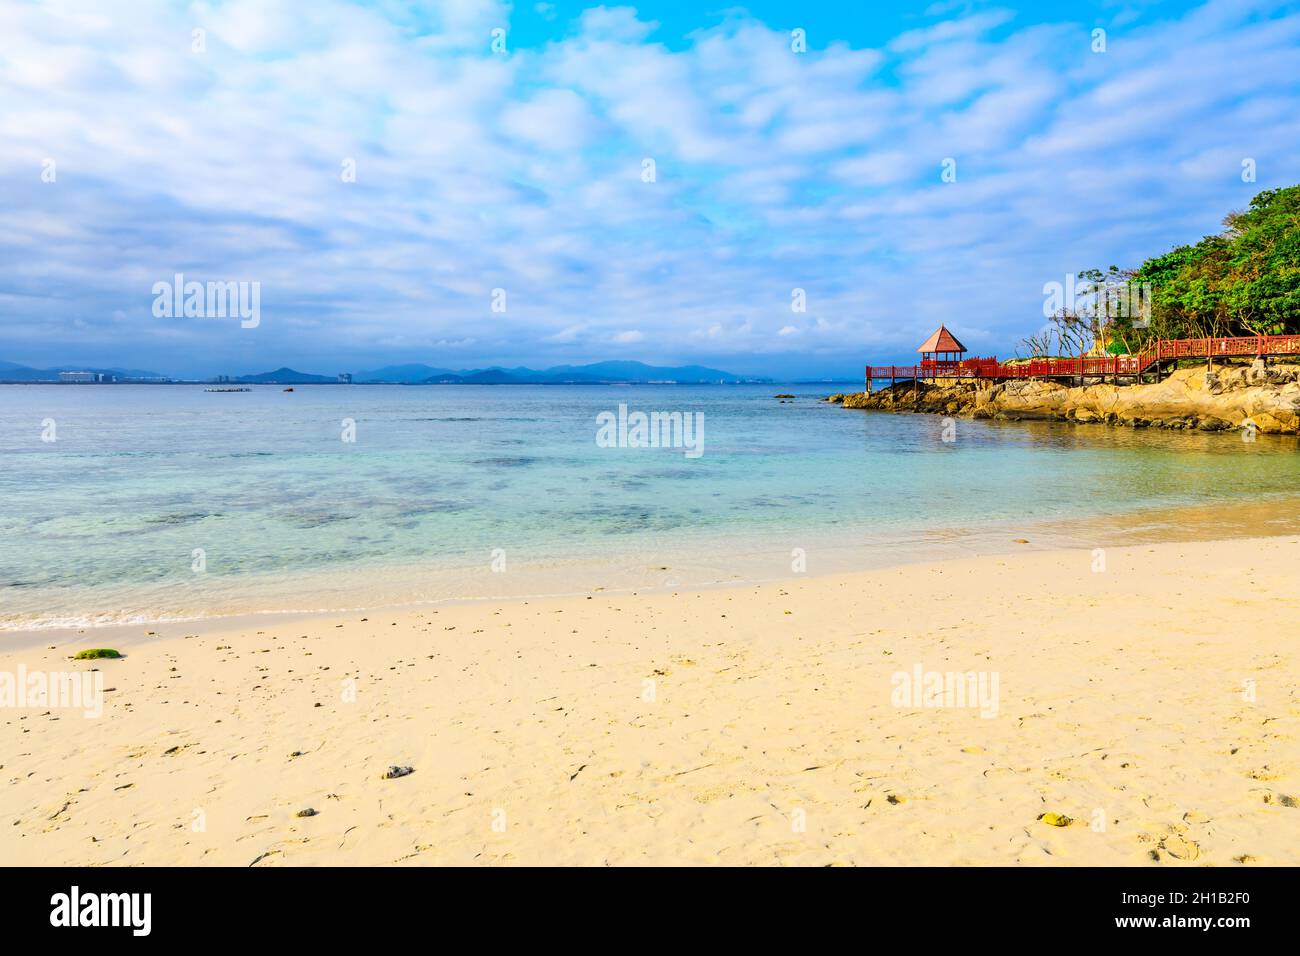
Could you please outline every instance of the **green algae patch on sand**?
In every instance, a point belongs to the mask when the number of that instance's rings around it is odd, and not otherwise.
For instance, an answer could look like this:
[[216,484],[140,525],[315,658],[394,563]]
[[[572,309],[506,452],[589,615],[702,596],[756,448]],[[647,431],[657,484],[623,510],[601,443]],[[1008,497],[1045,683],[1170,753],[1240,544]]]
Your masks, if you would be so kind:
[[121,658],[123,656],[119,651],[109,648],[94,648],[80,651],[73,655],[73,659],[80,660],[111,659]]

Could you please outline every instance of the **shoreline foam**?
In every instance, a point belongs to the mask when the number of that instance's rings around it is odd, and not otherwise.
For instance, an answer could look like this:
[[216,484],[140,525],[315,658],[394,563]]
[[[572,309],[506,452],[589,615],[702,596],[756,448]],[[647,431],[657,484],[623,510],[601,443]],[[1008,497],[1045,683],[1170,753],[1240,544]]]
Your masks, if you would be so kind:
[[[673,566],[652,568],[635,555],[602,556],[599,560],[556,563],[534,568],[516,565],[509,575],[488,574],[487,566],[439,573],[438,569],[354,569],[258,581],[261,588],[283,587],[303,599],[298,606],[262,607],[224,607],[193,613],[133,613],[129,620],[32,623],[0,620],[0,647],[18,647],[59,640],[81,633],[130,641],[141,628],[193,628],[225,622],[274,623],[361,612],[395,612],[494,602],[569,598],[598,593],[627,594],[742,587],[867,570],[887,569],[970,556],[991,556],[1024,550],[1089,548],[1130,544],[1281,536],[1300,533],[1300,496],[1272,497],[1259,501],[1218,503],[1193,507],[1144,508],[1105,515],[1004,522],[969,529],[915,529],[895,539],[857,539],[852,531],[830,538],[806,530],[789,532],[778,538],[785,545],[800,541],[812,557],[807,572],[792,571],[787,550],[766,539],[767,557],[762,563],[753,555],[758,538],[740,535],[715,538],[659,554]],[[439,582],[448,592],[434,596],[392,598],[385,595],[395,572]],[[510,583],[509,587],[490,593],[465,589],[470,582]],[[726,562],[697,563],[701,555],[726,555]],[[323,602],[341,593],[347,597],[335,604],[301,605],[309,601]],[[328,586],[311,588],[323,580]]]

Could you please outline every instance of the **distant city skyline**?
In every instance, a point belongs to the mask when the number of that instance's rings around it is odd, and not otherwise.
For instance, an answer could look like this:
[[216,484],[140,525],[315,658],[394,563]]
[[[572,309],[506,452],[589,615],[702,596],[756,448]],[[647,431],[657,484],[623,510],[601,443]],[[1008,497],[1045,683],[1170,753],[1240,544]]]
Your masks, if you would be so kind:
[[[1219,230],[1223,210],[1243,208],[1258,191],[1299,182],[1300,10],[1291,2],[1024,3],[1021,7],[939,1],[921,12],[838,3],[795,6],[761,0],[709,14],[686,2],[604,6],[476,0],[402,4],[323,1],[301,9],[262,0],[201,4],[104,1],[0,7],[0,360],[29,366],[137,367],[195,380],[286,367],[329,375],[415,361],[453,370],[634,360],[665,366],[696,364],[780,380],[858,376],[865,361],[905,360],[942,321],[976,354],[1006,354],[1043,324],[1044,286],[1090,267],[1127,266]],[[187,316],[184,284],[194,281],[219,303],[227,292],[233,313]]]

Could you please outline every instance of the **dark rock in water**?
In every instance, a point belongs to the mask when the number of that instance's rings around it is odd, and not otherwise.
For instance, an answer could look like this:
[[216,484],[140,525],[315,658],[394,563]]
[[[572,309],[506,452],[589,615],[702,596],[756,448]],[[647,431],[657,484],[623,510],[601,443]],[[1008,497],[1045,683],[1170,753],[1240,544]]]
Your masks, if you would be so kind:
[[414,768],[409,766],[398,766],[394,765],[389,767],[383,776],[384,779],[393,779],[403,777],[414,772]]
[[317,815],[318,811],[313,808],[306,808],[299,811],[294,816],[301,818],[311,817]]
[[1222,431],[1235,428],[1233,423],[1218,417],[1208,416],[1198,419],[1198,426],[1201,430],[1208,431]]

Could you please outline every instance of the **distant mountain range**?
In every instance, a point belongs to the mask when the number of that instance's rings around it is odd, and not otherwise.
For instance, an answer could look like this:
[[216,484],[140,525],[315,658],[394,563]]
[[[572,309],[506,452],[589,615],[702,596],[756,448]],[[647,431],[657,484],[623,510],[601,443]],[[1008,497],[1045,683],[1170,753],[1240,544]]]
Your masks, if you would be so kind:
[[229,378],[231,382],[250,384],[301,384],[324,383],[338,383],[338,377],[299,372],[285,366],[273,371]]
[[768,382],[768,379],[739,376],[728,372],[696,365],[673,367],[660,367],[634,361],[609,361],[580,366],[564,365],[538,370],[522,367],[510,368],[494,367],[470,370],[448,370],[418,364],[387,367],[354,375],[354,382],[378,382],[434,384],[528,384],[643,383],[658,382],[684,384],[733,384],[743,382]]
[[[657,367],[634,361],[608,361],[579,366],[565,365],[539,370],[524,367],[451,370],[417,363],[391,366],[353,374],[352,381],[356,383],[415,384],[607,384],[640,383],[705,384],[770,383],[768,378],[739,376],[725,371],[701,366]],[[118,381],[129,380],[174,381],[160,373],[141,370],[76,366],[60,366],[49,369],[35,369],[0,360],[0,382],[27,382],[58,381],[61,371],[92,372],[111,376]],[[222,376],[221,381],[242,384],[330,384],[339,382],[338,375],[319,375],[282,367],[273,371],[239,376]]]

